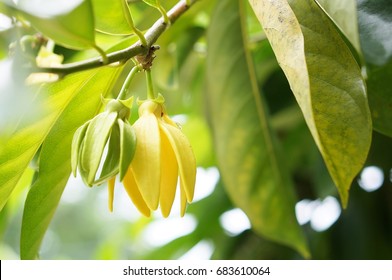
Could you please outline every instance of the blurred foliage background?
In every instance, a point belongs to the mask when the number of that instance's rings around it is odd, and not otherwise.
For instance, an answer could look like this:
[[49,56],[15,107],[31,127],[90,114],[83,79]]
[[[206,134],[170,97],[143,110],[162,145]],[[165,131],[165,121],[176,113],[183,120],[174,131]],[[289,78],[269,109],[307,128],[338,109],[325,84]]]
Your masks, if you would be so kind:
[[[253,231],[249,219],[229,198],[219,173],[206,105],[206,59],[208,51],[207,36],[214,7],[218,1],[199,1],[162,35],[157,42],[160,46],[153,68],[154,81],[158,91],[164,94],[169,114],[179,123],[192,144],[198,164],[195,200],[189,207],[184,218],[179,218],[179,200],[175,201],[171,216],[165,220],[157,213],[151,218],[141,217],[132,204],[122,188],[117,188],[113,213],[108,212],[106,184],[89,190],[79,178],[70,178],[42,244],[40,252],[40,259],[303,259],[302,255],[289,248],[266,239]],[[348,207],[344,211],[341,207],[337,191],[311,135],[284,74],[277,62],[263,31],[250,6],[246,6],[246,22],[251,56],[256,70],[258,87],[267,107],[271,126],[281,147],[286,167],[293,181],[296,194],[295,215],[305,233],[312,259],[392,259],[392,139],[384,131],[390,131],[392,120],[374,128],[372,144],[365,167],[352,184]],[[369,1],[361,0],[357,2],[360,43],[363,53],[356,58],[366,66],[369,88],[381,91],[384,99],[370,99],[374,114],[380,103],[391,113],[392,76],[392,5],[387,1]],[[11,125],[7,122],[10,112],[5,110],[12,98],[18,109],[28,105],[28,90],[18,91],[16,85],[27,76],[20,70],[24,59],[8,57],[9,45],[18,38],[19,27],[7,27],[7,17],[3,18],[0,30],[1,108],[0,126],[4,132]],[[0,259],[18,259],[22,215],[28,187],[34,175],[35,167],[33,163],[25,171],[11,197],[0,213]],[[129,1],[136,27],[145,30],[160,16],[158,12],[140,1]],[[96,56],[95,50],[73,51],[57,45],[54,52],[63,54],[65,63]],[[120,39],[99,32],[96,37],[97,44],[107,50]],[[146,89],[143,74],[132,83],[131,93],[144,99]],[[126,74],[124,70],[112,91],[117,93]],[[173,6],[177,1],[161,1],[167,9]],[[6,93],[11,87],[16,94],[11,98]],[[15,81],[12,85],[7,84],[9,80]],[[136,110],[131,117],[136,118]]]

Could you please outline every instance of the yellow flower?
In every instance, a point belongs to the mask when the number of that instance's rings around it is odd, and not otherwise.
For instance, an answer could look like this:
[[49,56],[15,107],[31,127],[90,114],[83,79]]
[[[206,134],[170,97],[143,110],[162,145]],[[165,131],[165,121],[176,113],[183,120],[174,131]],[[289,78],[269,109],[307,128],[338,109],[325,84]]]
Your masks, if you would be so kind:
[[[159,206],[164,217],[169,216],[175,196],[178,177],[180,181],[181,213],[182,217],[185,213],[186,205],[193,200],[196,172],[196,161],[191,147],[189,142],[176,123],[169,118],[166,113],[163,105],[159,102],[151,100],[147,100],[142,103],[139,108],[139,118],[133,126],[135,130],[137,141],[135,154],[130,166],[124,178],[123,183],[126,190],[131,199],[140,212],[146,216],[150,216],[150,210],[156,210]],[[109,205],[113,204],[114,179],[109,181]]]

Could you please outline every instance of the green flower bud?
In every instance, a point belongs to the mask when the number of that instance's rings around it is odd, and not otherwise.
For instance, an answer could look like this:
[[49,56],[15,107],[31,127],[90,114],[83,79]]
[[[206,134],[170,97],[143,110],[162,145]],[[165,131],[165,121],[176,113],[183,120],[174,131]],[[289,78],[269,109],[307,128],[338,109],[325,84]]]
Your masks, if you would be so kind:
[[[98,185],[120,173],[120,180],[122,180],[133,158],[136,145],[136,136],[134,131],[128,120],[130,114],[132,103],[132,99],[126,100],[103,100],[106,104],[105,111],[99,114],[84,124],[75,132],[72,144],[71,163],[74,176],[76,176],[77,168],[85,183],[90,186]],[[97,177],[98,169],[102,164],[102,170]],[[108,152],[104,158],[104,152],[106,146]]]

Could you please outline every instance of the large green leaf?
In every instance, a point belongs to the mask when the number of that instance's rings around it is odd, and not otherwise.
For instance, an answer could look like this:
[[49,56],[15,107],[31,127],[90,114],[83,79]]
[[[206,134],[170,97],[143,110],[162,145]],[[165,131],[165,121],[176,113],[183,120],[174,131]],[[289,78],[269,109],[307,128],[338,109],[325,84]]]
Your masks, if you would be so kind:
[[91,2],[90,0],[50,0],[52,1],[38,0],[34,1],[28,0],[19,0],[17,6],[17,7],[25,18],[32,23],[33,27],[59,44],[72,49],[83,49],[95,47],[94,18]]
[[80,87],[84,84],[85,79],[91,75],[91,72],[82,72],[68,77],[60,82],[50,85],[53,89],[50,92],[42,90],[38,94],[38,99],[29,106],[33,108],[38,107],[43,111],[42,116],[38,119],[34,119],[31,121],[25,119],[32,117],[28,113],[20,122],[22,125],[17,128],[14,133],[1,143],[0,152],[0,209],[3,208],[20,177],[42,143],[52,127],[62,112],[75,95]]
[[330,174],[337,187],[344,207],[347,205],[349,189],[353,180],[364,164],[370,147],[372,126],[367,100],[364,82],[361,75],[360,69],[347,46],[330,20],[313,0],[293,0],[261,1],[249,0],[263,27],[278,60],[289,81],[292,90],[301,108],[308,126],[323,157]]
[[121,2],[126,0],[113,0],[109,1],[105,0],[91,0],[93,5],[94,12],[96,25],[96,29],[102,32],[110,34],[123,35],[128,35],[132,33],[132,29],[128,22],[124,13],[129,12],[122,8],[124,7]]
[[[40,154],[39,169],[39,173],[37,178],[30,190],[27,197],[24,210],[22,225],[20,254],[22,259],[31,259],[36,258],[42,240],[56,209],[65,186],[71,172],[71,144],[73,135],[77,128],[96,114],[101,105],[101,95],[106,95],[112,84],[112,82],[117,76],[121,68],[116,68],[109,67],[98,70],[93,70],[85,73],[67,77],[58,83],[46,86],[43,90],[54,95],[59,92],[65,95],[67,94],[74,97],[60,116],[43,143]],[[76,78],[82,82],[76,87],[70,87],[70,82],[74,82]]]
[[254,70],[247,47],[244,18],[244,1],[218,1],[213,14],[207,38],[208,47],[207,66],[207,90],[208,110],[213,132],[217,159],[222,178],[230,197],[235,205],[243,209],[250,219],[254,230],[273,240],[295,248],[305,256],[309,256],[305,240],[294,214],[295,197],[293,191],[293,187],[287,170],[282,163],[277,146],[276,140],[270,128],[264,102],[261,97],[258,89]]
[[339,0],[316,0],[325,11],[336,24],[347,38],[349,39],[350,43],[354,46],[358,53],[361,53],[358,25],[357,14],[357,9],[356,0],[347,0],[343,1]]
[[392,59],[388,64],[381,66],[368,66],[368,80],[367,82],[369,101],[375,130],[388,136],[392,137],[392,68]]

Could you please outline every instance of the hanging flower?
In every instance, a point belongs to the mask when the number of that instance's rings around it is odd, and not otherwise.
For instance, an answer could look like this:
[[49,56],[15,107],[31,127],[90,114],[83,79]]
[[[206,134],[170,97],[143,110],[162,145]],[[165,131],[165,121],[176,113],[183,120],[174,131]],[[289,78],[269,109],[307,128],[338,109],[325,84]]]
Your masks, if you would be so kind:
[[[74,176],[76,176],[77,168],[83,180],[88,186],[98,185],[110,179],[114,178],[118,173],[120,177],[120,182],[124,178],[134,154],[136,145],[136,135],[134,130],[128,121],[131,106],[133,98],[126,100],[103,100],[107,104],[104,112],[101,113],[77,129],[74,135],[72,143],[71,163]],[[101,164],[102,161],[102,169],[99,176],[96,175]],[[106,145],[108,148],[105,160],[103,157]]]
[[[175,196],[178,178],[180,179],[181,217],[185,214],[186,205],[191,202],[193,198],[196,173],[196,161],[191,147],[189,142],[176,123],[171,120],[166,113],[163,103],[163,97],[161,96],[154,100],[149,99],[141,103],[139,110],[139,118],[133,126],[136,133],[137,141],[135,154],[130,166],[124,178],[123,183],[125,188],[135,205],[142,214],[149,216],[151,210],[156,210],[159,206],[164,217],[169,216]],[[114,187],[114,179],[109,182],[109,204],[112,204]]]

